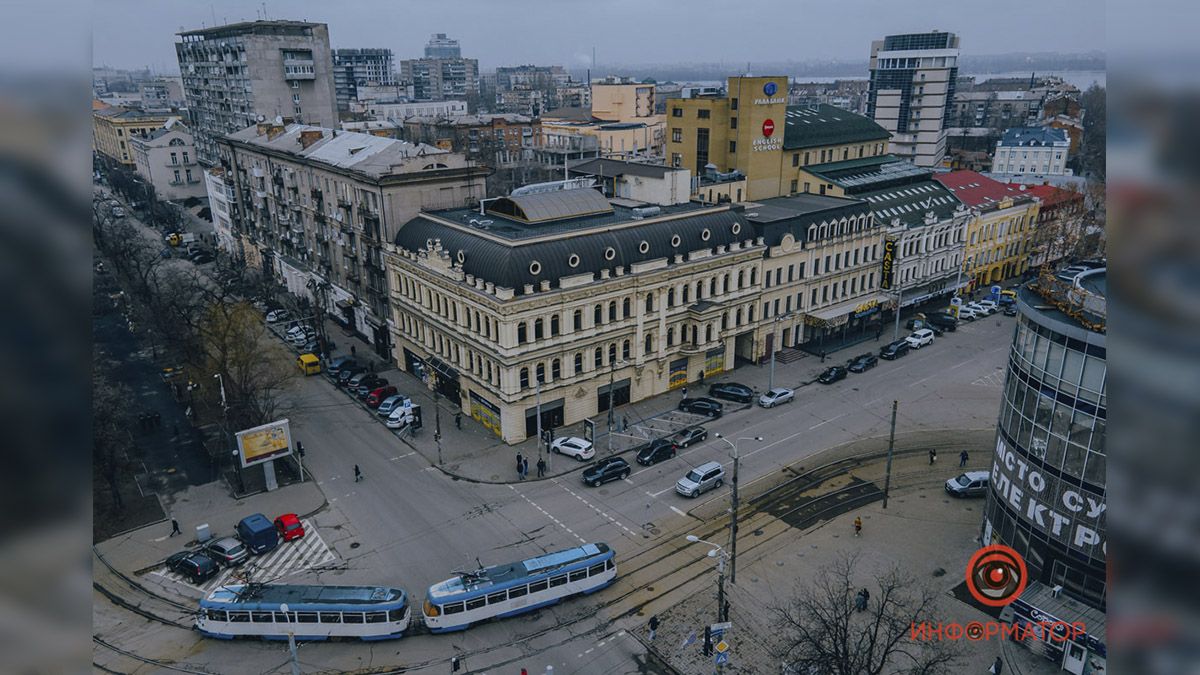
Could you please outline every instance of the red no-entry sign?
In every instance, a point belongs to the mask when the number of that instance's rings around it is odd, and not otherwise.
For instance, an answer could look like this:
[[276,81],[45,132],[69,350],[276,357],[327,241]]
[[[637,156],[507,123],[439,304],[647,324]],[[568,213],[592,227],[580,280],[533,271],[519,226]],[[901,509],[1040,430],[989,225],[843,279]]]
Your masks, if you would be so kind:
[[773,134],[775,127],[773,120],[768,119],[763,122],[762,128],[762,132],[764,136],[769,138]]

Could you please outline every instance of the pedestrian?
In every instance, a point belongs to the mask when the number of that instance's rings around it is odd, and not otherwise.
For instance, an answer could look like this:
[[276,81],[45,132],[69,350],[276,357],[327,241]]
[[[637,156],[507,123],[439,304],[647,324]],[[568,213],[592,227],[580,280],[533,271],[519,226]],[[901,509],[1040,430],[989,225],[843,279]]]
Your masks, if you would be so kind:
[[929,464],[932,465],[934,464],[937,458],[936,449],[929,449]]
[[359,467],[356,463],[354,466],[354,470],[355,482],[360,482],[362,479],[362,475]]
[[963,450],[960,454],[959,459],[960,459],[959,466],[960,468],[964,467],[967,463],[969,459],[969,455],[967,451]]
[[628,421],[627,416],[622,415],[622,420],[621,431],[623,432],[627,430],[628,426]]
[[869,602],[870,594],[868,589],[864,588],[861,591],[863,597],[864,611]]
[[516,459],[516,467],[519,479],[523,479],[524,477],[522,473],[524,466],[524,460],[522,455],[518,451]]
[[649,629],[649,640],[654,641],[656,634],[657,629],[660,623],[658,617],[655,615],[650,618],[648,623]]
[[876,336],[876,340],[879,340],[881,336],[882,332],[882,328],[881,325],[878,329],[877,327]]
[[1001,675],[1003,668],[1003,662],[1001,658],[997,656],[991,667],[988,672],[994,675]]
[[352,357],[356,357],[356,347],[355,345],[351,345],[351,351]]
[[176,518],[172,516],[171,520],[172,530],[169,536],[172,537],[177,535],[182,534],[179,524]]
[[821,363],[824,363],[826,359],[826,351],[822,350],[821,353]]
[[546,461],[542,458],[540,456],[536,464],[538,478],[544,477],[546,468]]
[[452,673],[459,672],[462,662],[458,656],[453,656],[451,662]]
[[854,524],[855,537],[859,537],[862,529],[862,522],[861,517],[855,517]]
[[454,419],[456,428],[461,430],[461,424],[462,416],[461,411],[455,413],[455,417]]
[[522,479],[527,477],[529,470],[529,466],[528,459],[524,457],[522,468]]

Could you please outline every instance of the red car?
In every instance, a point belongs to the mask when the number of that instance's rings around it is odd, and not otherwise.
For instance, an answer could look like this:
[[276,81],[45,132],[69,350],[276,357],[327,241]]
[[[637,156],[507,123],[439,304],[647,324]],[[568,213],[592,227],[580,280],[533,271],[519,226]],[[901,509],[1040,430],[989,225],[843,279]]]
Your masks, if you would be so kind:
[[304,537],[305,531],[303,526],[296,514],[290,513],[282,515],[275,519],[274,524],[282,540],[286,542]]
[[387,398],[397,393],[397,387],[393,385],[389,385],[375,389],[366,397],[366,404],[372,408],[376,408]]

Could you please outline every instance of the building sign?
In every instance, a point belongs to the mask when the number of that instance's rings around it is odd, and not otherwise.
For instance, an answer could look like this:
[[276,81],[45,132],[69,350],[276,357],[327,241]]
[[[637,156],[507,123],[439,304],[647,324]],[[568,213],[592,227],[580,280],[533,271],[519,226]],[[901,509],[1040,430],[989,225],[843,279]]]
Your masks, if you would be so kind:
[[782,142],[777,138],[762,138],[753,140],[753,151],[777,151],[782,150]]
[[243,468],[280,458],[292,454],[289,423],[287,419],[283,419],[253,428],[241,431],[236,434],[236,441],[241,464]]
[[498,436],[502,436],[501,429],[501,414],[500,410],[496,405],[480,396],[472,390],[469,395],[471,406],[471,417]]
[[853,316],[856,319],[871,315],[880,311],[880,306],[877,299],[872,299],[872,300],[862,303],[855,308]]
[[669,380],[669,389],[675,389],[686,385],[687,381],[687,374],[688,358],[683,358],[670,363]]
[[724,371],[725,357],[725,347],[720,347],[707,351],[704,369],[705,377],[710,377],[719,374]]
[[778,97],[776,98],[762,98],[754,99],[754,104],[759,105],[765,105],[786,104],[787,100],[785,97]]
[[777,85],[774,81],[769,81],[764,84],[763,89],[763,93],[768,97],[772,97],[777,91]]
[[880,289],[892,289],[893,270],[895,258],[896,242],[894,239],[885,239],[881,267],[881,276]]
[[1094,493],[1078,485],[1041,472],[1006,444],[1003,438],[999,437],[989,480],[993,498],[1001,502],[1021,520],[1072,550],[1097,559],[1106,558],[1106,543],[1103,538],[1106,527],[1106,504],[1104,495]]
[[762,125],[762,132],[764,137],[770,137],[774,134],[775,127],[774,123],[772,119],[766,119]]

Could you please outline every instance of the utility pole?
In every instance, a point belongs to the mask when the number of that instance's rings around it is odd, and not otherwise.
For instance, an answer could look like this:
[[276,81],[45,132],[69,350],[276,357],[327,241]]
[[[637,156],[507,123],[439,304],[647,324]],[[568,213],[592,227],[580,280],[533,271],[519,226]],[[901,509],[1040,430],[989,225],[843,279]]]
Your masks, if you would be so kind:
[[435,441],[437,448],[439,465],[443,465],[440,427],[440,397],[439,392],[436,386],[436,380],[434,380],[435,384],[434,388],[435,418]]
[[[540,390],[542,382],[541,377],[536,377],[535,389],[536,395],[536,417],[537,443],[539,458],[541,458],[544,441],[543,440],[541,405]],[[549,459],[550,453],[547,452],[547,466],[549,466]]]
[[892,409],[891,422],[886,467],[884,494],[882,508],[887,508],[890,485],[892,462],[893,458],[894,440],[897,412],[898,402],[894,399]]
[[893,340],[899,340],[900,318],[902,299],[902,288],[897,288],[897,296],[895,314],[895,324]]
[[717,554],[718,560],[718,622],[726,622],[728,619],[726,608],[724,589],[724,563],[725,557],[721,551]]
[[739,499],[738,492],[738,475],[740,460],[738,444],[741,440],[753,440],[761,442],[764,438],[760,436],[752,437],[739,437],[734,443],[717,432],[714,437],[727,443],[733,450],[733,472],[731,496],[730,554],[729,555],[731,564],[730,583],[736,583],[736,554],[738,527],[739,527],[738,518]]

